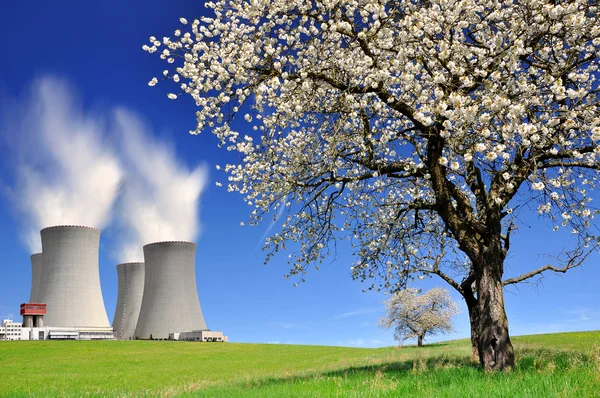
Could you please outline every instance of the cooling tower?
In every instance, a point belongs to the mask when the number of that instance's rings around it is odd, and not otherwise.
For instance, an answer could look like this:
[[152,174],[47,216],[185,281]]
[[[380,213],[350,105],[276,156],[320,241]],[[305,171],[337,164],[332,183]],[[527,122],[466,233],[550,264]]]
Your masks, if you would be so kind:
[[144,289],[144,263],[134,262],[136,263],[125,263],[117,265],[118,279],[118,298],[113,323],[113,327],[116,338],[125,340],[134,338],[137,323],[140,311]]
[[40,284],[42,268],[42,253],[37,253],[32,255],[31,254],[32,278],[31,290],[30,294],[29,303],[38,303],[37,299],[38,295],[38,292]]
[[158,339],[168,338],[170,333],[174,333],[207,329],[199,302],[196,283],[195,268],[195,258],[196,244],[189,242],[160,242],[144,245],[145,275],[144,292],[138,321],[135,333],[136,337],[143,339],[153,338]]
[[57,226],[41,229],[43,263],[40,284],[36,300],[47,304],[47,313],[44,320],[46,326],[73,327],[110,327],[103,300],[100,283],[98,258],[100,231],[94,228],[78,226]]

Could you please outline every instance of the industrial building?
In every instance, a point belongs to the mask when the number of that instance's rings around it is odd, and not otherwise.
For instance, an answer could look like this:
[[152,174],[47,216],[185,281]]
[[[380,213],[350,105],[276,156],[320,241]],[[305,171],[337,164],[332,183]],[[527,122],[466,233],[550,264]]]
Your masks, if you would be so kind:
[[193,242],[171,241],[152,243],[144,246],[145,278],[143,298],[135,334],[136,338],[145,339],[168,339],[170,333],[175,333],[208,330],[202,312],[197,291],[195,269],[196,246]]
[[0,325],[0,340],[22,340],[22,323],[13,321],[9,319],[4,319]]
[[224,336],[223,333],[218,331],[200,330],[201,331],[196,331],[177,333],[170,333],[169,340],[195,341],[204,342],[228,342],[228,336]]
[[48,335],[47,328],[44,327],[44,321],[43,319],[46,313],[46,305],[42,303],[23,303],[20,308],[20,315],[23,317],[23,321],[21,331],[21,340],[44,340]]
[[42,253],[37,253],[30,256],[32,270],[32,280],[29,303],[37,303],[37,297],[39,289],[41,277],[42,267]]
[[[46,311],[43,325],[46,338],[74,337],[81,339],[113,338],[113,330],[109,323],[105,308],[100,285],[98,256],[99,248],[100,231],[94,228],[81,226],[53,226],[41,230],[42,253],[32,255],[32,285],[29,305],[46,304]],[[28,318],[24,316],[25,327],[31,328],[37,326],[27,324]]]
[[23,318],[23,327],[44,327],[44,322],[43,318],[46,313],[46,304],[40,303],[25,303],[21,305],[20,314]]
[[36,301],[47,304],[47,311],[45,322],[47,326],[58,327],[101,328],[112,329],[109,323],[105,308],[100,285],[98,256],[99,248],[100,231],[94,228],[78,226],[56,226],[41,229],[42,253],[42,270],[40,284]]
[[144,282],[145,270],[144,263],[140,262],[133,262],[131,263],[125,263],[117,265],[118,281],[118,295],[116,308],[113,321],[113,326],[115,338],[125,340],[135,338],[135,331],[140,311],[144,289]]
[[82,340],[105,339],[163,339],[214,342],[225,342],[229,340],[222,332],[212,331],[207,328],[198,297],[195,268],[196,245],[192,242],[174,241],[152,243],[143,247],[145,263],[125,263],[117,265],[119,287],[117,303],[112,327],[108,322],[100,285],[98,257],[99,253],[100,231],[89,226],[50,226],[41,230],[42,252],[31,255],[32,276],[29,302],[21,305],[22,323],[4,319],[0,328],[0,340],[20,340],[69,339]]
[[58,339],[62,340],[67,339],[80,340],[109,339],[113,338],[112,330],[108,331],[104,328],[99,328],[57,327],[49,327],[44,325],[44,317],[46,313],[46,305],[41,303],[23,303],[20,308],[20,313],[24,319],[22,323],[9,320],[4,320],[0,329],[0,340],[42,340],[49,339],[54,340]]

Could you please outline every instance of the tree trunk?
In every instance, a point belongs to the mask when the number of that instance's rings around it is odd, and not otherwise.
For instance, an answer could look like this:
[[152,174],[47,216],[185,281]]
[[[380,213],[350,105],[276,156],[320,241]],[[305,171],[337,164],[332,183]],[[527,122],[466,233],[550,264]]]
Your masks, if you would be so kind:
[[471,357],[472,361],[479,361],[479,352],[478,348],[479,340],[479,312],[478,301],[472,288],[472,280],[470,276],[461,286],[460,292],[462,294],[468,309],[471,333],[471,338],[472,350]]
[[420,335],[418,337],[418,347],[422,347],[423,343],[423,337],[424,336]]
[[472,348],[471,359],[474,361],[480,361],[478,346],[479,342],[479,310],[476,301],[473,305],[467,304],[469,315],[470,324],[471,332],[471,340]]
[[477,338],[480,363],[485,371],[494,371],[511,370],[514,366],[514,350],[510,340],[508,329],[508,322],[505,311],[504,304],[502,276],[503,272],[503,262],[504,256],[497,252],[497,256],[487,252],[486,262],[478,267],[477,279],[478,317],[479,317]]

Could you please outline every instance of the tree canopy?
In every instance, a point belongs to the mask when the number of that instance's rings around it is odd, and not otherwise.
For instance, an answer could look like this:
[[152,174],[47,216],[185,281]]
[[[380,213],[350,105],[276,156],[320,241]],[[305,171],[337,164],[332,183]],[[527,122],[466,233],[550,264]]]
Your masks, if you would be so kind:
[[419,289],[409,288],[396,293],[385,302],[386,314],[380,321],[380,326],[384,328],[394,328],[394,339],[401,342],[413,338],[418,338],[418,346],[422,345],[423,339],[427,336],[442,333],[449,333],[453,332],[452,317],[459,313],[459,310],[446,289],[435,287],[426,292],[422,293]]
[[[482,347],[510,346],[502,296],[503,263],[510,246],[511,232],[519,226],[519,214],[532,208],[556,229],[569,228],[576,244],[559,261],[507,281],[513,284],[549,270],[563,272],[579,264],[598,244],[592,193],[598,184],[600,126],[598,73],[600,34],[597,0],[395,0],[223,0],[205,3],[214,15],[189,22],[182,17],[183,30],[161,40],[152,37],[144,49],[173,64],[163,77],[176,83],[177,90],[168,97],[190,96],[197,105],[195,134],[209,128],[218,138],[221,146],[241,154],[241,162],[224,166],[229,175],[228,190],[240,192],[254,209],[250,223],[258,223],[267,211],[289,208],[280,231],[267,238],[268,257],[296,241],[300,247],[291,257],[291,275],[301,275],[331,254],[337,238],[350,239],[357,255],[351,273],[358,280],[374,280],[371,289],[403,289],[412,278],[437,274],[461,293],[473,296],[488,333],[481,337]],[[511,367],[510,354],[500,367]],[[243,118],[247,128],[232,123]],[[464,291],[474,285],[478,295]]]

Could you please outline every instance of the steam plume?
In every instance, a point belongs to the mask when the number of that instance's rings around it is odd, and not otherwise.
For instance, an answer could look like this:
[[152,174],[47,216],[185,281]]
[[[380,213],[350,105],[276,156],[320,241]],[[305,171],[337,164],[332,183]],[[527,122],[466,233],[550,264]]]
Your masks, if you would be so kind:
[[82,110],[71,89],[65,81],[50,77],[44,77],[34,81],[30,95],[21,103],[9,108],[4,117],[7,132],[12,138],[9,143],[15,157],[16,169],[15,189],[11,194],[17,208],[25,217],[25,238],[31,252],[39,252],[41,248],[39,230],[45,227],[60,224],[75,224],[102,228],[110,221],[113,204],[119,192],[122,170],[117,157],[105,140],[106,121]]
[[194,241],[199,232],[198,217],[198,203],[207,181],[207,168],[203,166],[190,170],[184,165],[177,161],[175,151],[165,144],[154,139],[149,130],[135,114],[124,109],[118,109],[115,114],[118,133],[122,138],[122,157],[126,170],[126,178],[119,207],[119,220],[126,231],[127,237],[121,251],[122,261],[143,261],[142,245],[158,241],[171,240],[181,240]]

